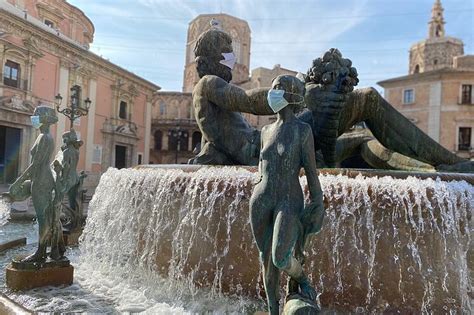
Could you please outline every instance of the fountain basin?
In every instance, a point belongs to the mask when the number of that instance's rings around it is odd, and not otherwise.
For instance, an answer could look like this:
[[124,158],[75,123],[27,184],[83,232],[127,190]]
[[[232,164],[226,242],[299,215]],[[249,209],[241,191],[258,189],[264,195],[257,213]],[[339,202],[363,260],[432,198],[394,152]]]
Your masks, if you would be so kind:
[[[471,311],[471,289],[472,255],[469,251],[472,231],[473,177],[469,175],[420,174],[333,170],[320,172],[320,180],[324,191],[327,216],[322,231],[310,240],[305,267],[317,289],[322,306],[336,311],[369,312],[375,313],[395,311],[412,313],[457,311],[462,313]],[[101,263],[145,268],[178,281],[209,288],[216,294],[239,295],[260,298],[264,295],[257,253],[252,236],[249,222],[248,205],[253,186],[255,168],[218,167],[148,166],[137,169],[117,170],[111,169],[103,175],[90,205],[88,218],[81,245],[82,256],[86,259],[100,259]],[[306,180],[303,176],[300,181],[307,195]]]

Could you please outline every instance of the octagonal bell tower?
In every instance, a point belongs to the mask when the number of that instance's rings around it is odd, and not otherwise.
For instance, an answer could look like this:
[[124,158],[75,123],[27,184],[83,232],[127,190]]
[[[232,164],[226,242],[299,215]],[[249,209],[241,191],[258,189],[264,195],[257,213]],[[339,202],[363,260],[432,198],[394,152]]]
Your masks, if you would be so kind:
[[453,67],[453,63],[454,57],[460,56],[464,54],[463,46],[463,42],[459,39],[445,35],[445,22],[443,14],[444,9],[443,8],[440,0],[435,0],[432,10],[431,18],[428,29],[428,38],[421,41],[413,45],[410,50],[409,73],[412,74],[425,72],[445,68],[449,68]]
[[247,22],[232,16],[225,14],[201,14],[189,23],[186,48],[186,55],[183,85],[183,92],[191,92],[199,79],[196,67],[194,48],[198,38],[201,34],[211,28],[211,21],[218,23],[222,30],[232,37],[233,50],[236,57],[236,63],[232,72],[233,77],[232,82],[237,84],[249,80],[250,51],[251,33],[250,28]]

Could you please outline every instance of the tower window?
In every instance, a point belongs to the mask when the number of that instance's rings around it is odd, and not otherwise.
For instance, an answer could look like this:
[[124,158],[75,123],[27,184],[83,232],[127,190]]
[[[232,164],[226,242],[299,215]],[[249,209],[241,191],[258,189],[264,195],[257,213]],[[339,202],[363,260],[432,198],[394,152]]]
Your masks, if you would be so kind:
[[438,63],[438,59],[434,59],[433,63],[435,64],[433,65],[437,65]]
[[461,104],[472,104],[472,85],[464,85],[463,83],[462,87]]
[[19,87],[20,75],[20,66],[19,64],[9,60],[7,60],[4,66],[4,84],[8,86],[15,87]]
[[414,73],[419,73],[420,71],[420,67],[418,64],[415,66]]
[[470,127],[461,127],[459,128],[458,141],[458,149],[459,151],[463,151],[470,150],[471,148],[471,144],[472,128]]
[[127,104],[128,106],[127,102],[123,101],[120,102],[119,111],[119,118],[123,119],[127,119],[127,109],[128,111]]
[[407,89],[403,91],[403,104],[410,104],[414,103],[414,90],[412,89]]
[[55,27],[54,22],[53,22],[49,20],[45,19],[44,21],[44,25],[45,24],[50,27],[53,28]]

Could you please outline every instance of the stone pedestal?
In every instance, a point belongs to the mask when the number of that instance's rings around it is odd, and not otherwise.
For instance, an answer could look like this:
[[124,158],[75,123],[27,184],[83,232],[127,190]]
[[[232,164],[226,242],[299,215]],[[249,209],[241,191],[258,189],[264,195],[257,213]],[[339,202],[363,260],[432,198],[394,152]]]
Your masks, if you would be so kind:
[[39,287],[48,286],[71,285],[73,282],[73,275],[74,269],[67,258],[60,261],[51,261],[49,260],[43,263],[25,263],[18,261],[14,261],[6,268],[6,283],[8,288],[16,291],[33,289]]
[[295,296],[287,300],[284,306],[282,315],[316,315],[320,314],[320,309],[317,304],[299,296]]

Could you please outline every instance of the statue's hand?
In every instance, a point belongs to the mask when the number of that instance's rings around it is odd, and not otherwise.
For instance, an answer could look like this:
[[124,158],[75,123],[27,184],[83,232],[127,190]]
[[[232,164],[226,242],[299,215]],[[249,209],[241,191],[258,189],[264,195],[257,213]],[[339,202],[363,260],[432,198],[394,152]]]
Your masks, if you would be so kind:
[[57,160],[56,159],[53,163],[53,168],[56,174],[59,174],[61,172],[62,168],[62,167],[59,161]]
[[313,233],[317,233],[321,230],[323,222],[325,216],[325,212],[324,205],[320,202],[311,201],[310,203],[306,205],[301,218],[301,221],[304,227],[305,235],[311,234]]
[[308,84],[306,88],[305,98],[306,104],[311,111],[320,111],[323,109],[326,111],[339,111],[343,108],[345,103],[347,100],[347,94],[338,92],[333,89],[314,84]]

